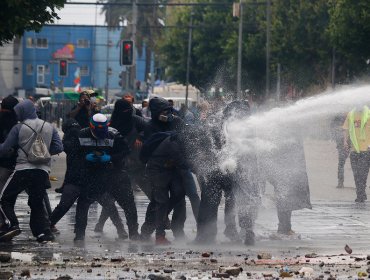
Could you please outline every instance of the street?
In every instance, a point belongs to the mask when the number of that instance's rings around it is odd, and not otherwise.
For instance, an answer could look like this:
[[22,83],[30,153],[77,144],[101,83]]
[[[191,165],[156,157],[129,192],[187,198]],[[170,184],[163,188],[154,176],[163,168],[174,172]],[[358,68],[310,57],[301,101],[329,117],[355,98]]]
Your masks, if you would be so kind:
[[[241,244],[231,244],[223,235],[223,204],[219,210],[218,246],[196,247],[188,243],[195,238],[196,226],[189,203],[187,203],[187,218],[185,230],[188,240],[182,243],[174,242],[170,247],[156,247],[152,244],[116,240],[117,236],[113,224],[108,220],[103,234],[97,234],[93,230],[101,209],[96,203],[91,207],[85,243],[73,244],[74,235],[73,231],[75,207],[56,225],[61,233],[57,238],[56,242],[43,245],[38,244],[31,235],[28,224],[29,220],[29,211],[26,194],[22,194],[16,205],[16,210],[21,222],[22,233],[10,244],[1,244],[1,252],[11,252],[12,260],[8,263],[1,263],[1,272],[15,271],[15,275],[29,272],[33,279],[55,279],[66,274],[76,279],[112,279],[143,278],[160,274],[166,269],[165,275],[174,278],[182,276],[200,279],[211,276],[211,271],[218,271],[219,266],[240,265],[244,271],[239,276],[240,280],[247,277],[246,271],[253,274],[249,278],[261,277],[265,273],[278,276],[280,272],[276,267],[283,267],[288,263],[290,271],[298,270],[305,264],[313,267],[317,275],[326,270],[325,278],[331,275],[354,275],[359,271],[366,271],[366,256],[370,239],[370,203],[354,204],[355,193],[352,173],[348,161],[345,167],[345,189],[336,189],[336,174],[337,162],[335,144],[326,141],[306,140],[305,149],[313,209],[294,212],[292,222],[295,235],[288,237],[277,235],[277,219],[273,199],[272,188],[267,187],[256,225],[257,241],[255,247],[246,247]],[[64,154],[54,158],[52,175],[58,178],[49,192],[52,208],[57,205],[60,195],[52,191],[63,182],[65,159]],[[136,199],[140,225],[143,221],[148,201],[142,192],[136,192]],[[350,256],[344,250],[346,243],[350,246],[357,259]],[[256,257],[262,252],[272,254],[266,259]],[[301,257],[315,252],[315,258],[307,259]],[[329,267],[317,266],[322,262],[335,264]],[[346,271],[342,273],[335,272],[339,266],[345,267]],[[168,232],[169,238],[173,241],[172,234]],[[342,265],[352,263],[355,267]],[[119,212],[124,219],[122,208]]]

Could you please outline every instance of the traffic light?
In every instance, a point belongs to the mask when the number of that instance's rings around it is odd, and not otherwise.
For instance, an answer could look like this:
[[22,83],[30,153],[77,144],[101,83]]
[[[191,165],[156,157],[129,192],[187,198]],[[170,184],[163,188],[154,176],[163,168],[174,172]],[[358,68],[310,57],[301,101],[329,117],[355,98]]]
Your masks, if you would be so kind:
[[59,76],[64,77],[66,77],[68,72],[68,64],[67,60],[60,60],[59,63]]
[[133,56],[134,52],[134,44],[132,40],[121,41],[121,50],[120,61],[120,65],[130,66],[133,65],[134,60]]

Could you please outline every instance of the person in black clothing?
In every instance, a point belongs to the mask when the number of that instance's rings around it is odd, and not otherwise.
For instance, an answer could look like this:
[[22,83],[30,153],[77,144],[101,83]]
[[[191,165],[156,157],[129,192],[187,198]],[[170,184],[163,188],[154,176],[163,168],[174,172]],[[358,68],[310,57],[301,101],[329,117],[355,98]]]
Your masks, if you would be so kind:
[[126,93],[123,97],[122,99],[125,100],[131,104],[132,110],[132,114],[137,116],[142,117],[142,112],[134,107],[134,103],[135,99],[134,98],[130,93]]
[[98,113],[97,109],[96,104],[92,103],[90,99],[91,97],[94,93],[93,91],[84,91],[80,93],[79,101],[77,105],[72,110],[68,115],[69,118],[71,118],[75,119],[80,126],[81,128],[85,128],[89,126],[90,117],[96,113]]
[[[159,132],[180,131],[185,125],[183,121],[178,117],[173,115],[171,107],[168,102],[168,101],[162,98],[155,97],[150,100],[149,105],[152,118],[149,122],[144,131],[144,141],[149,139],[151,135]],[[186,218],[186,203],[184,198],[174,206],[174,210],[172,222],[170,226],[174,234],[175,238],[181,239],[185,236],[183,228]],[[141,228],[141,232],[143,239],[149,239],[155,229],[156,205],[152,196],[146,212],[145,221]]]
[[[199,244],[210,243],[214,243],[217,233],[217,216],[218,210],[223,190],[225,195],[225,207],[230,208],[225,210],[225,222],[226,226],[224,234],[233,241],[238,241],[241,239],[237,230],[235,220],[234,209],[235,203],[238,206],[239,220],[240,227],[245,230],[244,244],[249,245],[254,244],[254,236],[253,227],[256,216],[254,211],[259,202],[259,191],[257,165],[256,155],[251,155],[242,159],[238,159],[237,169],[227,173],[218,166],[219,161],[218,156],[219,152],[225,145],[225,138],[219,125],[215,127],[201,127],[192,139],[186,141],[191,143],[190,148],[195,161],[193,165],[197,172],[201,187],[201,200],[198,217],[197,230],[197,235],[194,243]],[[234,115],[241,117],[246,117],[249,113],[249,107],[248,103],[239,101],[234,101],[225,108],[222,115],[222,119],[225,120]],[[223,122],[219,119],[218,124]]]
[[138,233],[137,212],[133,193],[127,173],[124,169],[124,157],[128,154],[129,150],[126,142],[116,129],[109,127],[107,119],[103,114],[95,114],[90,121],[90,127],[81,130],[79,134],[79,148],[81,151],[80,158],[83,163],[82,171],[83,185],[83,189],[77,203],[75,231],[76,235],[74,240],[84,240],[87,223],[88,210],[92,202],[99,200],[103,194],[107,192],[112,195],[123,209],[125,213],[129,231],[129,238],[132,240],[137,240],[141,237]]
[[[179,202],[185,199],[185,191],[181,174],[181,170],[188,170],[189,166],[186,161],[182,144],[176,133],[172,133],[158,132],[160,133],[153,134],[151,138],[157,138],[158,136],[164,138],[158,146],[153,148],[149,147],[149,150],[152,150],[148,159],[146,168],[146,172],[151,184],[153,191],[152,198],[156,206],[155,216],[156,236],[156,245],[168,245],[172,243],[166,239],[165,234],[166,224],[170,210]],[[177,222],[176,216],[174,212],[173,224]],[[144,154],[146,150],[146,146],[144,146],[142,154]],[[174,230],[175,238],[177,233]],[[181,224],[177,227],[180,228]]]
[[[131,185],[140,187],[146,195],[150,198],[151,194],[149,183],[145,175],[145,165],[139,161],[139,154],[142,144],[142,134],[147,123],[143,118],[133,114],[133,108],[130,102],[123,99],[121,100],[117,100],[110,120],[110,127],[117,129],[122,137],[124,137],[130,149],[130,153],[126,158],[126,167],[131,181]],[[105,208],[103,208],[97,224],[95,227],[95,232],[102,232],[105,223],[109,215]]]
[[[80,127],[74,119],[68,119],[63,125],[62,129],[64,133],[63,141],[64,151],[66,153],[67,167],[64,179],[62,196],[57,206],[52,213],[50,219],[51,225],[53,228],[68,211],[81,194],[83,182],[80,169],[83,164],[80,159],[81,150],[79,148],[79,141],[78,136],[80,131]],[[120,239],[126,239],[128,235],[125,230],[117,209],[115,205],[114,200],[108,193],[105,193],[99,201],[106,210],[117,230],[118,235]]]
[[[19,103],[17,99],[10,95],[2,100],[0,114],[0,143],[4,142],[8,134],[14,125],[15,126],[17,123],[17,117],[15,113],[13,108]],[[5,155],[0,158],[0,194],[9,177],[14,170],[16,164],[16,160],[17,156],[16,147],[10,151]],[[5,222],[1,214],[0,217],[0,226]]]

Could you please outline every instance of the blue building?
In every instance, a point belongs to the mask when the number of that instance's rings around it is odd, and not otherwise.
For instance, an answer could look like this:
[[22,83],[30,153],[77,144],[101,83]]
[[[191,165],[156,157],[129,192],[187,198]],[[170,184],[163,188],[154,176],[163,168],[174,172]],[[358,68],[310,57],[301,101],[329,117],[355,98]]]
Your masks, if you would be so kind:
[[[110,93],[117,93],[121,91],[119,84],[119,74],[126,69],[119,65],[120,41],[121,30],[109,30],[105,27],[62,25],[47,25],[38,33],[32,31],[24,33],[23,40],[23,87],[27,90],[31,90],[37,87],[58,88],[66,90],[70,90],[79,84],[83,88],[95,88],[106,89],[107,85]],[[145,79],[145,51],[141,57],[136,56],[136,80],[143,82]]]

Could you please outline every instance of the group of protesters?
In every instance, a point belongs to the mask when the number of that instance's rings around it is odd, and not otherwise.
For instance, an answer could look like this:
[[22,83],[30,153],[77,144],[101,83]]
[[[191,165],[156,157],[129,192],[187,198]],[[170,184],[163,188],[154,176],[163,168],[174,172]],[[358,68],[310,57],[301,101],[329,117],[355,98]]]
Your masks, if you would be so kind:
[[[178,112],[169,101],[160,97],[152,97],[140,110],[135,108],[132,96],[128,95],[115,102],[114,109],[110,118],[102,114],[91,99],[94,91],[85,91],[80,94],[79,102],[68,115],[62,127],[64,135],[62,141],[57,131],[51,124],[38,118],[36,108],[31,100],[19,101],[11,95],[2,100],[0,116],[0,177],[1,197],[0,201],[1,219],[0,242],[8,242],[21,233],[16,213],[14,209],[18,194],[24,191],[29,195],[28,203],[31,209],[30,224],[32,233],[40,243],[54,240],[58,230],[56,225],[76,202],[75,241],[84,241],[89,209],[91,203],[98,202],[103,208],[94,230],[102,232],[105,223],[109,217],[116,228],[119,238],[142,242],[150,241],[154,232],[156,245],[167,245],[171,243],[166,236],[166,230],[172,230],[175,241],[187,239],[183,228],[186,221],[186,197],[188,197],[197,224],[196,245],[216,242],[218,210],[223,193],[225,199],[225,236],[234,242],[243,242],[247,245],[253,245],[255,241],[254,225],[265,184],[269,182],[275,189],[279,223],[277,232],[288,235],[293,234],[291,222],[292,211],[304,208],[311,208],[302,140],[297,138],[273,152],[262,154],[253,151],[239,156],[234,167],[226,170],[220,165],[220,155],[227,142],[224,128],[230,120],[248,118],[251,113],[249,101],[216,102],[211,106],[206,106],[197,114],[191,113],[185,105]],[[60,201],[53,211],[50,206],[47,191],[50,187],[49,176],[51,165],[51,156],[66,152],[66,170],[63,184],[56,191],[61,193]],[[140,188],[150,200],[140,229],[135,201],[134,187]],[[118,211],[116,204],[124,210],[127,224],[127,232]]]

